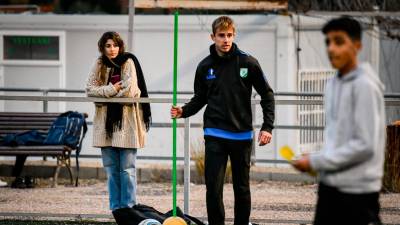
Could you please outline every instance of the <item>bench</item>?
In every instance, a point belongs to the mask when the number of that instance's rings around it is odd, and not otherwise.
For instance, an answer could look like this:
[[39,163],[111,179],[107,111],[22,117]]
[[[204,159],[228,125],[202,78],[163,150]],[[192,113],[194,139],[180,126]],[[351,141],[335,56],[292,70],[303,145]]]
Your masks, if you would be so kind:
[[[61,113],[37,113],[15,112],[0,112],[0,135],[1,141],[6,134],[18,133],[31,130],[37,130],[43,134],[47,134],[52,124]],[[22,155],[33,156],[52,157],[57,159],[57,163],[53,178],[53,187],[57,186],[58,177],[61,167],[65,166],[69,173],[71,184],[73,184],[73,173],[71,167],[71,155],[72,151],[76,150],[64,145],[37,145],[33,146],[0,146],[0,156],[13,156]],[[76,179],[76,185],[80,176],[77,172]],[[86,118],[89,116],[85,113]]]

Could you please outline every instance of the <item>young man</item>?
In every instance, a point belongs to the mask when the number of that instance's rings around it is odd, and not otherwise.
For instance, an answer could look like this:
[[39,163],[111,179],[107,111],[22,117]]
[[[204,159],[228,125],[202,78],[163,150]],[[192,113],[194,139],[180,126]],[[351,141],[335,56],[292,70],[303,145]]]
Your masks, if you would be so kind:
[[265,145],[271,142],[274,117],[274,99],[273,92],[267,81],[257,60],[246,53],[238,49],[237,45],[233,43],[235,35],[235,26],[233,20],[226,16],[218,17],[213,23],[211,38],[215,44],[210,46],[210,55],[201,61],[197,68],[194,84],[194,97],[184,107],[171,107],[171,114],[172,118],[183,118],[191,116],[198,112],[203,106],[207,105],[204,115],[205,159],[205,179],[207,191],[206,197],[208,218],[209,225],[224,225],[225,215],[223,200],[223,185],[228,156],[231,162],[235,204],[234,212],[235,216],[234,225],[248,225],[251,208],[251,201],[249,181],[250,158],[253,135],[251,107],[251,97],[253,86],[260,96],[264,122],[258,137],[259,145]]
[[326,37],[327,52],[332,66],[338,70],[337,75],[329,81],[326,87],[325,100],[326,123],[325,132],[325,143],[323,149],[318,153],[304,156],[293,163],[294,167],[301,171],[307,172],[313,170],[319,173],[319,184],[318,199],[314,224],[318,225],[345,224],[357,225],[380,224],[379,213],[379,192],[381,188],[381,179],[383,175],[383,170],[385,139],[385,114],[383,94],[383,85],[368,64],[358,65],[357,55],[361,48],[361,26],[356,20],[346,17],[330,20],[324,27],[322,31]]

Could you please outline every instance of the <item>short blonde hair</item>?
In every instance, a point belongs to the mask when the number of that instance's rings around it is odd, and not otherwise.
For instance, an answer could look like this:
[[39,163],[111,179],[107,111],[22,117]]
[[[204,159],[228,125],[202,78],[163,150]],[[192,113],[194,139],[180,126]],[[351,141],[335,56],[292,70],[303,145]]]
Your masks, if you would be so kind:
[[235,26],[234,22],[230,17],[226,16],[221,16],[214,20],[214,22],[212,24],[212,30],[214,35],[216,33],[218,29],[226,30],[227,29],[232,28],[234,33],[235,33]]

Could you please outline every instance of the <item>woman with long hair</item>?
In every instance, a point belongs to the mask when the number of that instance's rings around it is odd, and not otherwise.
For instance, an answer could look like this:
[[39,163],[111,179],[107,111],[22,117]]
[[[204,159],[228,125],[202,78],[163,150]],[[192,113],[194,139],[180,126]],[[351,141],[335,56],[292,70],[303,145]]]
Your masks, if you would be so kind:
[[[137,149],[145,147],[145,136],[151,121],[151,116],[150,105],[147,103],[95,103],[95,113],[93,121],[93,146],[101,149],[102,160],[107,176],[110,208],[113,212],[118,209],[130,208],[136,204],[136,172],[135,165]],[[122,39],[118,33],[110,31],[103,34],[98,42],[98,49],[101,55],[95,62],[89,75],[86,85],[86,92],[88,97],[99,97],[110,98],[129,97],[133,98],[144,97],[148,97],[147,90],[143,74],[138,59],[132,54],[124,51],[125,47]]]

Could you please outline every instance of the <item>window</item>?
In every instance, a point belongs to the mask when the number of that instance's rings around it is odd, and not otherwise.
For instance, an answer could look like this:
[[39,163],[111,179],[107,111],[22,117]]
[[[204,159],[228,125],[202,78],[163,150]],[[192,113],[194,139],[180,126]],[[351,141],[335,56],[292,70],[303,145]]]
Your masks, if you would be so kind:
[[65,31],[48,31],[40,30],[42,31],[30,30],[0,30],[0,65],[34,65],[59,66],[65,63]]
[[[309,70],[305,71],[300,71],[298,75],[298,89],[300,93],[322,93],[325,91],[325,87],[328,80],[330,78],[336,73],[334,70]],[[299,105],[298,108],[298,120],[300,126],[319,127],[325,126],[325,122],[324,105]],[[303,129],[299,131],[299,147],[300,153],[307,153],[312,152],[318,150],[322,147],[323,143],[323,130],[319,129]],[[305,100],[317,100],[322,98],[320,97],[300,97],[300,99]]]
[[6,60],[59,60],[59,36],[43,36],[21,35],[4,35],[3,40],[3,59]]

